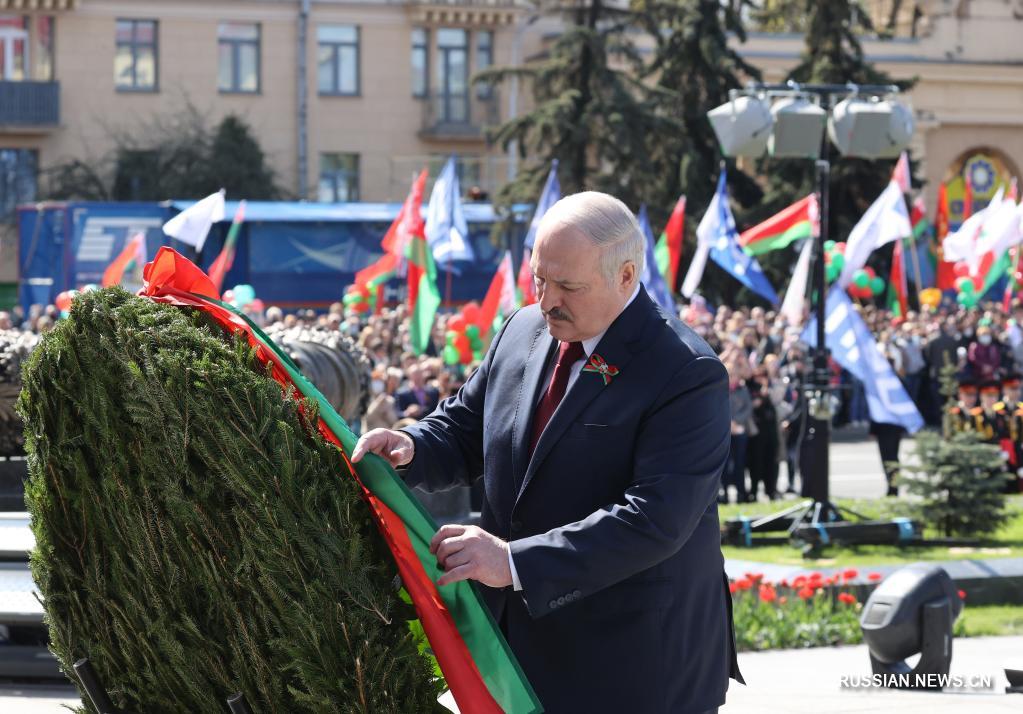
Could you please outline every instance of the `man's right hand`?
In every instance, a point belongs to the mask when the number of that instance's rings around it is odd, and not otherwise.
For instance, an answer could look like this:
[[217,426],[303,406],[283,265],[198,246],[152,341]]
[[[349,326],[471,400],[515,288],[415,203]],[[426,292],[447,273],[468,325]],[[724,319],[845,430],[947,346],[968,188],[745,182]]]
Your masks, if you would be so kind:
[[411,463],[414,453],[414,443],[411,437],[404,432],[378,428],[370,431],[360,437],[352,454],[352,463],[358,463],[366,453],[374,453],[384,458],[395,468]]

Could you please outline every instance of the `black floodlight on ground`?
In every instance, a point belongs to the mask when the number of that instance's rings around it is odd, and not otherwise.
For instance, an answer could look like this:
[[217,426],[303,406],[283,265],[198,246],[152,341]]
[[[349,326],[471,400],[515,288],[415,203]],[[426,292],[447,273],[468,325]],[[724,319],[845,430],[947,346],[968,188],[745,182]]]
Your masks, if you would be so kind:
[[[963,608],[952,580],[944,569],[935,565],[916,563],[898,570],[886,578],[867,600],[859,619],[864,639],[868,647],[873,674],[885,675],[885,685],[915,688],[940,688],[937,676],[949,674],[952,655],[953,624]],[[920,660],[911,668],[905,660],[919,652]]]
[[1023,694],[1023,670],[1010,669],[1006,668],[1004,671],[1009,684],[1006,688],[1006,693],[1016,693]]

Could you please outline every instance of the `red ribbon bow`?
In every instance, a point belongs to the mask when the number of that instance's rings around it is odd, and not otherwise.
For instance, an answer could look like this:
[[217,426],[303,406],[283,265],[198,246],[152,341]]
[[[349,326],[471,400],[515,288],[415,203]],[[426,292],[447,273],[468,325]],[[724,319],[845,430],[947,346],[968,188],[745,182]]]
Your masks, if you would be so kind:
[[605,385],[609,384],[614,376],[618,375],[619,371],[617,367],[610,365],[598,354],[594,353],[590,358],[588,363],[583,367],[583,371],[597,373],[602,377]]

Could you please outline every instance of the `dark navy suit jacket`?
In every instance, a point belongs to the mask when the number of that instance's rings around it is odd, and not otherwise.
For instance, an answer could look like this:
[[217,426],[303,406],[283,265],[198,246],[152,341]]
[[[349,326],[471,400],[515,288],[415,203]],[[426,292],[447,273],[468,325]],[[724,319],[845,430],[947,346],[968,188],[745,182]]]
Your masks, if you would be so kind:
[[723,705],[729,676],[742,681],[736,662],[730,596],[723,568],[716,497],[730,439],[728,379],[724,367],[704,341],[675,318],[664,315],[642,289],[598,343],[594,352],[620,371],[606,386],[600,375],[583,371],[567,392],[530,458],[528,450],[532,416],[556,345],[536,304],[519,310],[504,325],[479,368],[458,393],[422,421],[405,429],[415,440],[414,459],[404,474],[409,485],[439,490],[484,478],[482,528],[508,541],[523,590],[479,588],[548,713],[635,712],[639,714],[699,712]]

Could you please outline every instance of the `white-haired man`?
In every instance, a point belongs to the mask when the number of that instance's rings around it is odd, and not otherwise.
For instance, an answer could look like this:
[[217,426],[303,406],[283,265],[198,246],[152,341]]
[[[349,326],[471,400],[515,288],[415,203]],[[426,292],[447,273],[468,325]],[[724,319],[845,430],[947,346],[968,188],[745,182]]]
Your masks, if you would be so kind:
[[647,714],[715,711],[724,701],[729,676],[742,681],[736,663],[730,601],[721,553],[716,497],[731,438],[727,373],[700,337],[654,305],[639,283],[644,257],[643,235],[626,205],[606,194],[587,192],[566,197],[552,207],[541,222],[531,262],[539,303],[516,312],[495,338],[481,366],[460,391],[423,420],[401,432],[376,430],[363,435],[352,456],[357,462],[367,451],[379,454],[403,470],[408,483],[436,491],[483,477],[485,496],[480,528],[446,524],[438,530],[431,547],[446,572],[439,583],[475,579],[547,712],[557,714],[633,711]]

